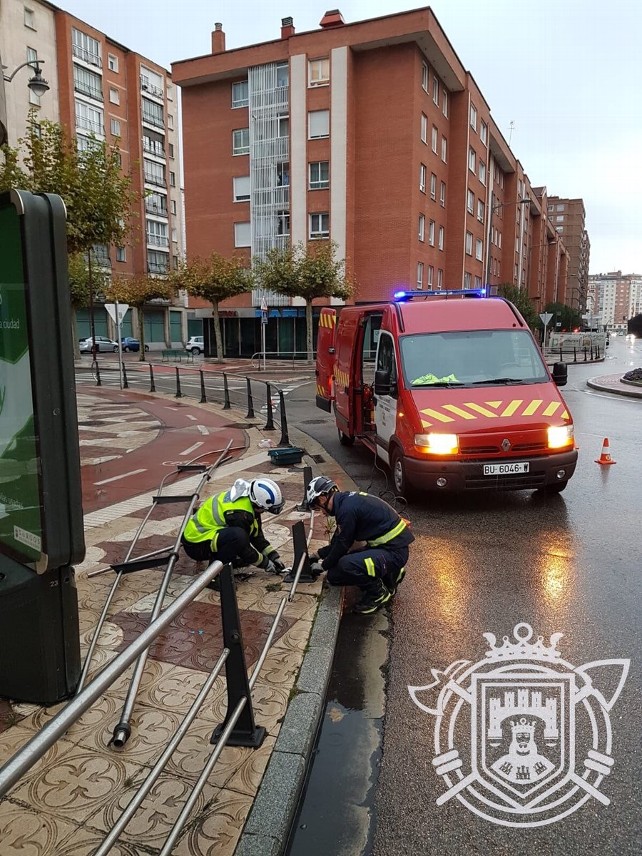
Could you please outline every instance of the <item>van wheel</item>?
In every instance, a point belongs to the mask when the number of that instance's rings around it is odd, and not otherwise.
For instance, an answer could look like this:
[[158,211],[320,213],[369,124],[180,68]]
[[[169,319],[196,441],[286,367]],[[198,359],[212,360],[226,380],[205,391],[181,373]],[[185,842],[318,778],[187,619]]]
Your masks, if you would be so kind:
[[354,435],[350,435],[346,434],[339,429],[338,430],[338,435],[340,444],[346,446],[352,446],[355,441]]
[[414,493],[408,482],[405,471],[405,467],[403,455],[398,447],[394,447],[391,456],[391,462],[390,466],[392,475],[395,494],[404,496],[409,500]]
[[547,485],[539,490],[540,493],[552,495],[560,493],[565,489],[568,483],[568,479],[563,481],[561,481]]

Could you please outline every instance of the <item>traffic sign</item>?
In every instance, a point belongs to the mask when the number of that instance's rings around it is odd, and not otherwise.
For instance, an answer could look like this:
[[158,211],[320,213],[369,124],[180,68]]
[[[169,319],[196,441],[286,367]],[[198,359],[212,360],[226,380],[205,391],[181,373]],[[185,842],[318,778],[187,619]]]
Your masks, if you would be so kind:
[[105,303],[104,305],[106,310],[115,324],[120,325],[122,322],[129,308],[129,304],[118,302],[120,303]]
[[547,326],[551,319],[552,319],[553,315],[552,313],[541,313],[539,316],[541,320],[545,327]]

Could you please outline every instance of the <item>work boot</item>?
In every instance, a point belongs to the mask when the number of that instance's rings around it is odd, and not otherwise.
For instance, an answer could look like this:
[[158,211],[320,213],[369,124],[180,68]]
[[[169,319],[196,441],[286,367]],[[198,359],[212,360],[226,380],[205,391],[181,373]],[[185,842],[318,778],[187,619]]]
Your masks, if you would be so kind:
[[377,579],[364,588],[364,594],[360,601],[353,607],[353,612],[359,614],[368,614],[375,613],[386,603],[391,599],[391,594],[386,587],[381,579]]
[[405,566],[400,569],[393,571],[384,575],[383,580],[386,587],[389,591],[392,597],[394,597],[399,586],[405,577],[406,571]]

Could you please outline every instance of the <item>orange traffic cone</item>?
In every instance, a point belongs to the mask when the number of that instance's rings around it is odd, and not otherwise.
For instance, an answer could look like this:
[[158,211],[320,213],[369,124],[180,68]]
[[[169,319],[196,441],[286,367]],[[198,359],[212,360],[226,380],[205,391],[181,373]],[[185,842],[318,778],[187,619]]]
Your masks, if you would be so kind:
[[605,438],[603,442],[602,450],[599,458],[595,462],[601,465],[611,465],[616,463],[611,457],[610,451],[609,442],[608,438]]

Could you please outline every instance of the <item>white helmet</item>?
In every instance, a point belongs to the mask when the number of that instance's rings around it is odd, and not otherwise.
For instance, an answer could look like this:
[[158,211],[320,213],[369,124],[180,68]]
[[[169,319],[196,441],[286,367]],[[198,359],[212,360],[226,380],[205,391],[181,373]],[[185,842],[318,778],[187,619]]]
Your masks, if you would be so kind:
[[257,509],[274,514],[279,514],[282,510],[284,506],[284,500],[279,486],[273,481],[269,479],[261,478],[252,480],[249,487],[249,497],[251,502]]

